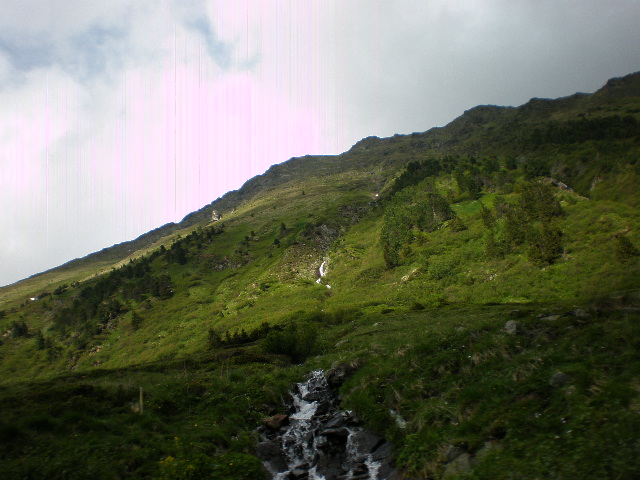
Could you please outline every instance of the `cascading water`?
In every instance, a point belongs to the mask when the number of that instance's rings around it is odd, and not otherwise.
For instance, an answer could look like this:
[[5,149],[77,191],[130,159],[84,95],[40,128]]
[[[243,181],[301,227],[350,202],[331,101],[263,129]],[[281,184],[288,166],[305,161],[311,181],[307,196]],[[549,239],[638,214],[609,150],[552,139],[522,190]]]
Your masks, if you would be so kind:
[[292,392],[291,414],[288,418],[290,425],[275,429],[264,429],[263,434],[263,441],[259,446],[259,451],[266,467],[274,480],[384,480],[392,470],[389,464],[390,445],[381,437],[360,427],[357,419],[352,412],[338,410],[335,392],[331,388],[323,371],[313,371],[307,381],[296,385]]
[[[326,260],[323,259],[323,261],[320,266],[318,270],[319,277],[316,281],[316,283],[320,284],[324,284],[322,282],[323,277],[325,277],[326,273]],[[325,286],[329,289],[331,289],[331,285],[326,284],[328,285]]]

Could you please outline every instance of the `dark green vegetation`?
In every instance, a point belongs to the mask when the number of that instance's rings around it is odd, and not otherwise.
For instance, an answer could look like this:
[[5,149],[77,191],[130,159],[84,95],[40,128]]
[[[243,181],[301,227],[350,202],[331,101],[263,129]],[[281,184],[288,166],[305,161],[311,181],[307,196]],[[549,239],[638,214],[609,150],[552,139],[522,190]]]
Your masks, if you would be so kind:
[[[475,107],[442,129],[386,139],[366,138],[338,157],[305,157],[280,164],[181,222],[0,291],[0,375],[0,454],[3,478],[263,478],[253,448],[260,419],[283,410],[280,402],[292,383],[313,369],[352,361],[362,366],[342,388],[343,400],[371,427],[393,440],[398,467],[410,478],[436,478],[457,473],[461,478],[637,478],[640,422],[640,232],[640,74],[610,82],[594,95],[581,94],[557,100],[534,100],[518,108]],[[318,284],[315,278],[323,260],[328,274]],[[213,209],[223,214],[221,221],[209,222]]]

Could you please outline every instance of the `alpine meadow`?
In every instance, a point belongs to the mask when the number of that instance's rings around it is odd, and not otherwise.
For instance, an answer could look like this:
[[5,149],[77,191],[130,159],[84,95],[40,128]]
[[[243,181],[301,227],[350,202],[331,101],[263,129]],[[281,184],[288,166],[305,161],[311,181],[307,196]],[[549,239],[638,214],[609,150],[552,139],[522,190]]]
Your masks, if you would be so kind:
[[[367,137],[341,155],[296,157],[276,165],[181,221],[0,289],[0,477],[7,479],[112,479],[117,478],[214,479],[321,478],[296,470],[281,477],[264,467],[264,432],[281,428],[270,420],[290,413],[289,391],[315,371],[343,372],[335,390],[340,409],[352,411],[361,425],[390,444],[388,479],[636,479],[640,465],[640,72],[609,80],[598,92],[555,99],[533,99],[519,107],[475,106],[444,127],[389,138]],[[330,478],[373,478],[370,473]],[[338,430],[324,442],[338,442]]]

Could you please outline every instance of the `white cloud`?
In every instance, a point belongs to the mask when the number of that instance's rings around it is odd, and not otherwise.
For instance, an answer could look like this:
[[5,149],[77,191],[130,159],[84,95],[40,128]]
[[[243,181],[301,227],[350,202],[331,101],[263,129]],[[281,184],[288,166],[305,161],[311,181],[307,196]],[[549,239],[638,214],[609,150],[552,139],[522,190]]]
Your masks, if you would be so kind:
[[11,231],[11,241],[4,243],[0,253],[4,266],[0,284],[21,278],[112,244],[132,238],[169,221],[177,221],[274,164],[295,155],[326,152],[329,135],[323,86],[315,77],[324,66],[314,50],[322,30],[313,8],[289,10],[282,2],[267,7],[264,3],[120,1],[112,2],[83,2],[53,1],[38,10],[35,2],[13,3],[0,20],[0,176],[2,204],[10,207],[0,214],[0,228]]

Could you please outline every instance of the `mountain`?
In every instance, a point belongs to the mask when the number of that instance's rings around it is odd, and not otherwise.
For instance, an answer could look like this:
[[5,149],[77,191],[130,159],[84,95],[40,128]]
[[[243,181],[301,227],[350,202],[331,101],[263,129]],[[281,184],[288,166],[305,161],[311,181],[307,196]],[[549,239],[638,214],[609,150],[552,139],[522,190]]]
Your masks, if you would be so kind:
[[9,478],[205,478],[261,478],[264,473],[254,453],[261,418],[287,411],[282,401],[293,384],[315,369],[347,371],[339,389],[343,407],[354,410],[365,426],[390,441],[396,478],[633,478],[638,470],[640,306],[640,213],[640,73],[611,80],[597,92],[556,99],[533,99],[519,107],[477,106],[442,128],[388,138],[366,137],[342,155],[297,157],[273,167],[182,220],[0,290],[0,397],[4,414],[0,422],[0,456]]

